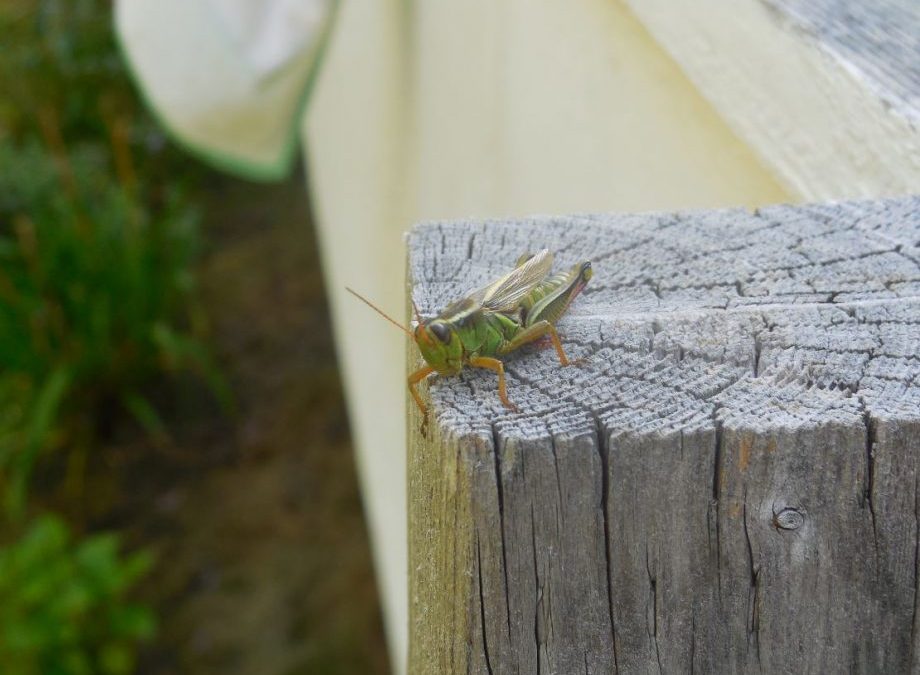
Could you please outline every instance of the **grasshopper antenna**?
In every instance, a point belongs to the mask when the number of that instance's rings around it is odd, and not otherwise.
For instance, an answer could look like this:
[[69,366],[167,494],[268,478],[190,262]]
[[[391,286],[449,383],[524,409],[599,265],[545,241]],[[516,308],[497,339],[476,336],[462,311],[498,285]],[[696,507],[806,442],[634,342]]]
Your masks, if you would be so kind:
[[[366,304],[386,319],[395,325],[408,335],[411,339],[414,335],[405,327],[392,318],[368,300],[349,287],[346,287],[346,290],[353,295]],[[416,314],[418,314],[417,309],[416,310]],[[413,301],[413,307],[415,306]]]
[[419,310],[415,302],[413,297],[409,296],[412,304],[416,319],[419,325],[423,324],[424,322],[422,318]]

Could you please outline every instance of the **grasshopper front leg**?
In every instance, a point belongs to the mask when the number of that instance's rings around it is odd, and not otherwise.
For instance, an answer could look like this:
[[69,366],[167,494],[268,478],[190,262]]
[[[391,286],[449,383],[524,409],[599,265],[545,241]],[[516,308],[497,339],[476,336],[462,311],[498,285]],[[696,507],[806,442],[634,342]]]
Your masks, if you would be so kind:
[[415,386],[435,371],[432,367],[426,366],[416,371],[409,376],[407,382],[410,393],[418,406],[423,416],[427,418],[427,407],[422,400]]
[[475,367],[489,369],[497,373],[498,377],[498,389],[499,397],[504,406],[513,411],[518,412],[517,407],[508,399],[506,389],[504,368],[502,362],[497,359],[489,357],[474,357],[469,360],[469,364]]
[[523,330],[519,333],[511,340],[503,345],[499,351],[500,354],[505,354],[515,350],[524,345],[535,341],[542,337],[549,335],[556,352],[562,365],[567,366],[572,364],[565,354],[561,341],[554,326],[546,320],[542,320]]

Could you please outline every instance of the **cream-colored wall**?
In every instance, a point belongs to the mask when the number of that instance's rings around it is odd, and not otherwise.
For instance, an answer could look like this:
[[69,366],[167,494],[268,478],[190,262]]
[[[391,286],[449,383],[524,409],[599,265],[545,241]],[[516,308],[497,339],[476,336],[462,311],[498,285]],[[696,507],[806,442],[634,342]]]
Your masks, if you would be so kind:
[[348,0],[342,2],[334,33],[305,123],[308,178],[313,195],[317,228],[340,365],[344,381],[361,486],[394,671],[403,672],[407,627],[406,522],[404,376],[405,336],[344,291],[346,285],[358,290],[399,318],[404,305],[402,232],[409,217],[403,186],[406,157],[406,106],[401,84],[405,77],[401,46],[404,42],[404,25],[395,0]]
[[564,3],[555,0],[462,0],[407,3],[401,0],[349,0],[344,3],[305,124],[308,160],[324,264],[358,457],[358,465],[383,600],[386,625],[397,673],[404,670],[407,622],[405,471],[405,336],[344,292],[352,286],[400,318],[405,304],[403,233],[418,219],[620,210],[649,210],[771,203],[791,198],[731,132],[620,1],[598,0]]
[[421,218],[600,210],[642,210],[772,202],[788,197],[743,143],[739,142],[623,4],[609,0],[586,0],[574,3],[525,0],[468,0],[464,2],[418,2],[414,23],[415,57],[410,64],[413,72],[413,149],[409,161],[417,166],[413,186],[413,214]]

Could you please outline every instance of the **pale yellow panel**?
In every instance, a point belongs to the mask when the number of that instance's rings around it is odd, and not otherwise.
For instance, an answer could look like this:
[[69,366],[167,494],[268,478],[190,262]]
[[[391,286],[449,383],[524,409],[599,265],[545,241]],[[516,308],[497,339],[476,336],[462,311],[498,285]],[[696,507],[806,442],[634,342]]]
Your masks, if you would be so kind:
[[413,142],[415,213],[422,218],[573,211],[636,210],[759,204],[781,201],[789,197],[744,144],[738,140],[623,4],[606,0],[567,2],[520,0],[468,0],[464,2],[429,2],[416,5],[414,40],[418,58],[413,60]]

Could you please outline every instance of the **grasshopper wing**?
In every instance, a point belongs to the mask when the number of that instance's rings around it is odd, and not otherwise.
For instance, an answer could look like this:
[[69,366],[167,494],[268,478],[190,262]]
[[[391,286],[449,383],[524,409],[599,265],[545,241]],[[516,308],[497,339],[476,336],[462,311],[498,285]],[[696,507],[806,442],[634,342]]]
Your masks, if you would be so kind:
[[483,295],[481,302],[483,308],[495,312],[505,312],[514,310],[533,288],[544,279],[552,268],[553,260],[553,254],[545,248],[520,264],[512,271],[480,291]]
[[449,305],[438,316],[444,319],[453,320],[470,315],[475,312],[482,310],[494,312],[510,312],[515,310],[523,298],[541,281],[545,278],[552,266],[554,256],[545,249],[530,257],[522,260],[514,270],[486,286],[470,292],[467,296]]

